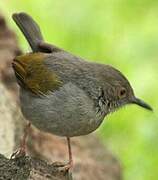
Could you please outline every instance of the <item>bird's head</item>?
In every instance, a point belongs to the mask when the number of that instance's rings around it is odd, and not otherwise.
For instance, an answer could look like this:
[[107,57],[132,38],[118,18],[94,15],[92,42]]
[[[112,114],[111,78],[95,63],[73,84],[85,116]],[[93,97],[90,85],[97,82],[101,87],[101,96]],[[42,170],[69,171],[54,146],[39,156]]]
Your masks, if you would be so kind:
[[132,87],[127,79],[121,72],[110,66],[106,65],[104,71],[102,71],[102,81],[104,85],[103,84],[104,99],[105,99],[107,103],[107,107],[106,105],[108,111],[111,112],[117,109],[118,108],[128,104],[136,104],[146,109],[151,110],[152,110],[151,106],[146,103],[142,100],[136,97],[135,95]]

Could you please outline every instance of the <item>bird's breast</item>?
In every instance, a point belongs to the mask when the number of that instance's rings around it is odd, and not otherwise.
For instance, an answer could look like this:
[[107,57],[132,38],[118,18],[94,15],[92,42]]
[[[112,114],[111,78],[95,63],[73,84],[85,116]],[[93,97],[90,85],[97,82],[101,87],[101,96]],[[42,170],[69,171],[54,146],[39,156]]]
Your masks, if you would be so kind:
[[96,129],[101,123],[104,117],[103,115],[98,115],[93,100],[88,97],[86,93],[75,85],[71,83],[66,83],[68,84],[63,85],[59,90],[52,92],[45,96],[36,96],[23,89],[21,91],[21,108],[24,115],[27,119],[31,121],[33,125],[42,130],[48,132],[61,136],[67,136],[71,137],[74,136],[78,136],[88,134]]

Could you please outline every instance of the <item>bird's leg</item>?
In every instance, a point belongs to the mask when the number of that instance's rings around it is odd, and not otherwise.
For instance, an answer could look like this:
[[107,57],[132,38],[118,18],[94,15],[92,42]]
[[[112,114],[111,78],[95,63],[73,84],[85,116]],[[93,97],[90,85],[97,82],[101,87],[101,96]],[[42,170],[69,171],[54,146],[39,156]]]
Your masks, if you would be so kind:
[[24,135],[22,139],[20,145],[20,149],[23,150],[21,151],[25,153],[26,151],[26,140],[28,136],[31,125],[31,124],[29,121],[24,130]]
[[68,151],[69,157],[69,161],[65,166],[64,168],[67,170],[71,169],[73,166],[73,162],[72,153],[71,146],[70,137],[67,137]]
[[72,155],[71,146],[70,139],[71,138],[67,137],[68,150],[69,158],[69,162],[65,164],[66,163],[58,162],[54,162],[53,165],[57,167],[62,169],[62,170],[66,171],[70,170],[73,166],[73,162]]
[[31,125],[30,121],[26,126],[24,130],[24,134],[20,142],[20,148],[15,151],[11,156],[11,159],[23,156],[25,156],[26,152],[26,141],[29,131]]

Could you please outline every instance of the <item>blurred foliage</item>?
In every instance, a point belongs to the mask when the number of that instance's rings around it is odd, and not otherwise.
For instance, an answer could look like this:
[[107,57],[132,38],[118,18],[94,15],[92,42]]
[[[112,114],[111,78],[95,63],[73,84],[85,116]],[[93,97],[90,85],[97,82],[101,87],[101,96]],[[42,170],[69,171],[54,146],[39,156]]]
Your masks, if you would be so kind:
[[153,114],[134,105],[128,106],[120,110],[109,116],[99,129],[98,133],[102,138],[103,142],[107,143],[110,150],[119,157],[124,171],[124,180],[158,180],[158,172],[157,168],[158,160],[158,105],[157,101],[158,95],[157,91],[158,87],[158,1],[156,0],[106,0],[81,0],[77,1],[71,0],[21,0],[0,0],[0,5],[2,12],[8,18],[8,22],[18,34],[21,45],[26,50],[28,46],[22,35],[13,22],[10,15],[14,12],[24,11],[32,15],[40,25],[46,40],[63,48],[81,57],[99,62],[113,65],[126,75],[134,88],[135,94],[151,104],[155,110]]

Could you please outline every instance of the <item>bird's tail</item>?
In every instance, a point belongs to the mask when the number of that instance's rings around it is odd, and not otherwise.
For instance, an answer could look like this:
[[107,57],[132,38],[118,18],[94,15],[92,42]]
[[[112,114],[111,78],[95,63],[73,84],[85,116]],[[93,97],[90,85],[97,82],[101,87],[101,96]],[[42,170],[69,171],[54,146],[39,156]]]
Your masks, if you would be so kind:
[[12,16],[13,19],[24,35],[26,39],[30,45],[33,51],[34,52],[35,52],[39,51],[39,43],[43,42],[43,37],[40,29],[38,25],[32,18],[32,17],[27,14],[22,12],[23,13],[14,13]]

